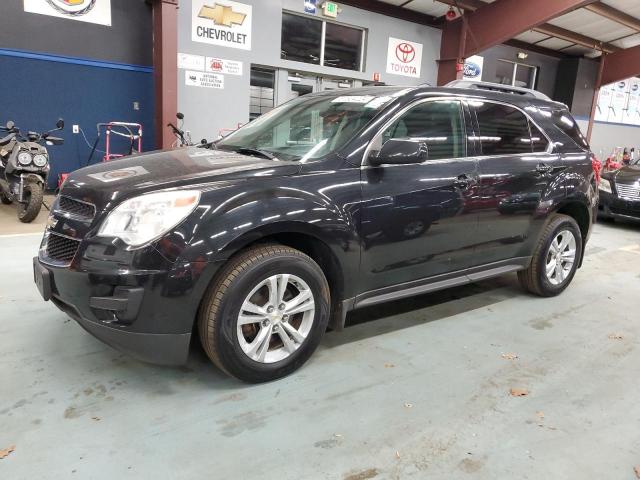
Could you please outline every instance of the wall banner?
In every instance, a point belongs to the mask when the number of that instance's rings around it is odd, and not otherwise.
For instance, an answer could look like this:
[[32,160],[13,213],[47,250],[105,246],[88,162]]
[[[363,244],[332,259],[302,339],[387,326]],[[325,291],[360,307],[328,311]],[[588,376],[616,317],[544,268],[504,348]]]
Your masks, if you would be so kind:
[[212,72],[216,73],[220,73],[232,75],[242,75],[243,66],[241,61],[226,60],[214,57],[206,57],[206,70]]
[[111,26],[111,5],[110,0],[24,0],[24,11],[31,13],[42,14],[62,18],[104,25]]
[[251,36],[252,6],[229,0],[192,0],[192,41],[247,50],[251,50]]
[[418,78],[420,77],[422,53],[422,44],[394,38],[390,37],[389,39],[387,57],[387,65],[386,72],[392,74]]
[[196,71],[186,70],[185,73],[185,84],[188,86],[193,86],[209,88],[224,89],[224,77],[225,76],[213,73]]

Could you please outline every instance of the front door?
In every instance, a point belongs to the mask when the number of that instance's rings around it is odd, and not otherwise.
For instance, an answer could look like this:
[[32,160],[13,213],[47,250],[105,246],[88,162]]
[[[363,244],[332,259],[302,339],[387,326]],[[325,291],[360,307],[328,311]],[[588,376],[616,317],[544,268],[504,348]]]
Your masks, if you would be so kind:
[[467,211],[465,205],[477,179],[477,166],[474,158],[467,157],[467,147],[465,121],[466,114],[461,101],[448,99],[419,100],[383,128],[372,142],[367,156],[375,155],[390,138],[407,139],[423,142],[428,148],[427,160],[422,163],[372,166],[364,161],[361,180],[362,190],[361,233],[363,245],[361,259],[364,292],[463,269],[472,264],[474,239],[478,215]]
[[471,116],[477,119],[477,140],[481,145],[482,154],[478,159],[480,181],[477,198],[473,207],[479,218],[475,266],[528,256],[546,217],[545,204],[553,204],[552,198],[564,196],[564,189],[559,179],[559,174],[563,167],[557,154],[552,153],[551,143],[544,134],[524,112],[510,105],[488,101],[470,101]]

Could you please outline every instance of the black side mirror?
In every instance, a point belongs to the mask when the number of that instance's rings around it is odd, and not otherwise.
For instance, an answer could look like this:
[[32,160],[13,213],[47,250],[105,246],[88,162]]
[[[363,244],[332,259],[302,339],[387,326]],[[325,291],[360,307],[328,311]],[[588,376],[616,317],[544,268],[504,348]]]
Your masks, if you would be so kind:
[[9,131],[10,130],[14,128],[15,124],[13,121],[10,120],[6,122],[6,127]]
[[180,112],[176,112],[178,113],[176,115],[177,119],[182,120],[184,119],[184,114]]
[[410,164],[421,163],[427,159],[428,150],[426,143],[416,140],[406,138],[404,139],[391,139],[385,142],[378,154],[370,156],[368,160],[371,165],[375,166],[385,164]]
[[64,128],[64,124],[65,124],[63,119],[61,118],[59,118],[56,124],[57,129],[61,129],[60,130]]

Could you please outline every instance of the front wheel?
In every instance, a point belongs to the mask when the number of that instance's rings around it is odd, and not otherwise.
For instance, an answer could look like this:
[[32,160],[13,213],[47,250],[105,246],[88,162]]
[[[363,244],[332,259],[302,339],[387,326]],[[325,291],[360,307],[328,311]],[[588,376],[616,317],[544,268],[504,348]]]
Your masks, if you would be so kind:
[[582,236],[579,227],[574,219],[566,215],[556,214],[545,228],[540,238],[529,267],[525,270],[518,272],[518,279],[523,288],[537,295],[546,297],[558,295],[568,286],[574,276],[581,259],[582,251]]
[[44,191],[42,183],[36,182],[29,182],[24,185],[23,202],[19,203],[18,210],[18,217],[21,222],[26,223],[32,222],[38,215],[42,205]]
[[302,366],[316,349],[327,327],[330,309],[330,296],[327,281],[320,267],[310,257],[295,249],[279,245],[265,245],[252,248],[232,258],[216,277],[201,305],[198,322],[200,338],[205,351],[211,360],[224,371],[244,381],[254,383],[269,381],[285,376]]

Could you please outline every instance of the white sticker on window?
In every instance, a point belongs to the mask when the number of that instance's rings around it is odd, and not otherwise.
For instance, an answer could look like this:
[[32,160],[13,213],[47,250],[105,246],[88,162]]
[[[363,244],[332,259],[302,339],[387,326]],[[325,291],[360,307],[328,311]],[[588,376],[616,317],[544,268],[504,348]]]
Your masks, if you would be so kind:
[[332,100],[332,103],[360,103],[365,104],[369,102],[376,97],[369,95],[353,95],[351,96],[341,96],[336,98]]
[[366,108],[377,109],[389,101],[392,100],[392,96],[382,96],[373,99],[364,106]]

